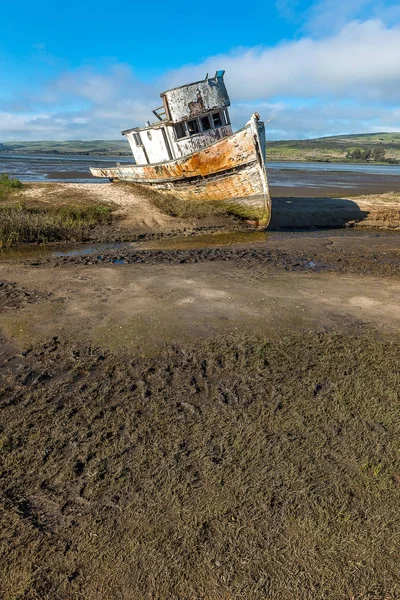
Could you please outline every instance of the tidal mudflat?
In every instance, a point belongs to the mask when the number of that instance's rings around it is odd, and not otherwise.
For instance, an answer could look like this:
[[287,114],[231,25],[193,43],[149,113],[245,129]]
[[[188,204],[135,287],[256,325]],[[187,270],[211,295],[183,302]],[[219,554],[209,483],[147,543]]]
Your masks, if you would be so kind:
[[[167,216],[144,202],[128,210],[121,189],[120,218],[102,232],[133,229],[142,237],[131,245],[88,253],[17,254],[0,261],[1,540],[1,597],[37,599],[204,598],[383,600],[399,597],[398,556],[400,481],[398,401],[400,386],[400,235],[395,230],[362,228],[328,231],[276,231],[227,243],[226,236],[247,235],[224,217],[190,218]],[[225,238],[215,245],[208,240],[216,231]],[[205,227],[203,244],[192,243]],[[109,186],[95,185],[105,195]]]

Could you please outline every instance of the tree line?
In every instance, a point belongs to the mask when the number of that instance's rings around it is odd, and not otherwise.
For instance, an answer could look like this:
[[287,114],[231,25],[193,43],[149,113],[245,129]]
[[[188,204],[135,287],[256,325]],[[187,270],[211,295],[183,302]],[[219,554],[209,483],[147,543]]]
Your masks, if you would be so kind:
[[378,162],[387,162],[393,164],[398,164],[399,160],[392,158],[386,158],[386,150],[382,147],[377,147],[372,149],[358,148],[349,149],[346,155],[347,159],[367,161],[368,160]]

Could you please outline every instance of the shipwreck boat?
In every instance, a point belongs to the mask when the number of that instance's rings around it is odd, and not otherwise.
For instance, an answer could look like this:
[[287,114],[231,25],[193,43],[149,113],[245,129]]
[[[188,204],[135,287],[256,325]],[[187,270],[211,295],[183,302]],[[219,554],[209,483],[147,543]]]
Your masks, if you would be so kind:
[[228,109],[230,102],[224,81],[224,71],[217,71],[214,77],[186,85],[171,89],[160,94],[163,106],[152,111],[159,121],[153,123],[147,122],[145,127],[138,127],[121,131],[127,137],[136,164],[118,165],[112,168],[90,168],[92,176],[132,182],[163,195],[172,196],[187,200],[212,201],[223,201],[230,204],[233,212],[255,221],[260,227],[266,227],[270,221],[271,205],[265,161],[266,153],[265,126],[256,112],[242,129],[232,132]]

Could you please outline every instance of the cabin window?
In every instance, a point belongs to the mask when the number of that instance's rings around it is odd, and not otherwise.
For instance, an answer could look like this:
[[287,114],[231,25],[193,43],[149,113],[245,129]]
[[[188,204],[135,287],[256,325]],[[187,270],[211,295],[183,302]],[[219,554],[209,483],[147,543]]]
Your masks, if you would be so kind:
[[207,131],[207,130],[211,129],[211,125],[209,116],[207,114],[206,116],[200,118],[202,129],[203,131]]
[[136,146],[140,147],[144,145],[143,144],[141,138],[140,133],[133,133],[133,137],[135,141],[136,145]]
[[187,136],[186,132],[185,123],[178,123],[174,125],[174,128],[177,140],[178,139],[180,139]]
[[199,133],[199,129],[197,120],[192,120],[187,122],[188,130],[190,136],[195,135],[195,134]]
[[213,124],[215,128],[218,127],[222,126],[222,121],[221,116],[219,112],[217,112],[212,114]]
[[226,108],[223,112],[224,119],[224,123],[228,125],[229,123],[230,125],[230,122],[229,113],[227,109]]

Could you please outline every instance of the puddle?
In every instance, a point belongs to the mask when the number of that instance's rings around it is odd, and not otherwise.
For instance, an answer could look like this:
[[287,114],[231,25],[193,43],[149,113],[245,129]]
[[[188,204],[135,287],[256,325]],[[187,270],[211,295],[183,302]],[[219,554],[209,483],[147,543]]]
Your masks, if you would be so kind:
[[91,244],[70,244],[66,245],[62,244],[30,245],[13,247],[0,250],[0,261],[15,260],[24,260],[39,259],[55,257],[82,256],[99,255],[105,252],[109,252],[127,250],[131,250],[138,245],[130,242],[128,243],[113,243]]
[[[252,231],[248,232],[227,232],[186,236],[166,237],[161,239],[137,242],[86,244],[72,244],[64,245],[56,244],[19,246],[0,250],[0,261],[15,260],[29,260],[58,257],[102,255],[107,252],[120,252],[146,249],[150,250],[161,249],[169,250],[180,249],[193,249],[214,246],[228,246],[238,244],[259,242],[266,241],[269,234],[263,231]],[[116,258],[113,262],[117,264],[122,264],[124,260]]]
[[143,242],[136,246],[139,249],[147,249],[156,250],[161,249],[170,250],[193,249],[212,247],[229,246],[233,245],[260,242],[266,242],[271,234],[264,231],[250,231],[248,232],[226,232],[194,235],[185,237],[179,236]]
[[[143,241],[118,243],[76,244],[56,244],[19,246],[0,250],[0,262],[78,256],[96,256],[100,259],[105,253],[119,253],[112,262],[116,264],[124,264],[123,253],[138,250],[179,250],[198,249],[210,247],[221,247],[264,242],[282,239],[297,238],[354,237],[386,237],[395,235],[400,236],[399,231],[382,230],[342,229],[310,230],[292,230],[282,231],[243,231],[210,233],[184,236],[164,237],[165,238]],[[319,266],[311,263],[307,266],[312,269]]]
[[65,249],[61,250],[58,248],[56,252],[52,252],[51,256],[57,257],[80,256],[86,256],[108,252],[124,250],[130,250],[137,246],[137,243],[128,242],[130,243],[114,243],[104,244],[82,245],[79,247],[75,247],[71,249]]

